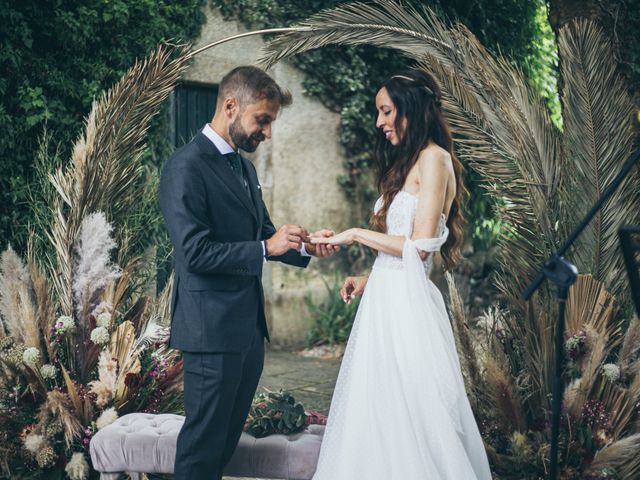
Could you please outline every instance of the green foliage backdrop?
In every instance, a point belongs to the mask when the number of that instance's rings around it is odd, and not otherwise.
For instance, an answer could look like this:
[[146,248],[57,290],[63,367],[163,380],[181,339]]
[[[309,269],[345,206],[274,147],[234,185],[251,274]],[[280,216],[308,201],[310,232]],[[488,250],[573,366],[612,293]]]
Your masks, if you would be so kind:
[[45,124],[55,145],[60,145],[59,157],[65,161],[70,155],[69,147],[82,127],[83,119],[89,111],[93,98],[116,82],[137,58],[142,58],[163,39],[189,40],[197,37],[204,19],[201,9],[206,0],[69,0],[65,1],[31,0],[0,0],[0,165],[0,245],[6,246],[9,239],[20,248],[24,247],[27,233],[26,226],[29,216],[27,185],[32,177],[40,138]]

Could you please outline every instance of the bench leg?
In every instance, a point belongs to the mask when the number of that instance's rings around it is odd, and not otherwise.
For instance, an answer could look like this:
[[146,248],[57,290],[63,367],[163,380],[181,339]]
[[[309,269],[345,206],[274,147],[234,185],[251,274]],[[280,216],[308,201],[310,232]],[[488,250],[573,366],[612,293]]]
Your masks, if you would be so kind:
[[120,477],[120,473],[100,473],[100,480],[118,480]]

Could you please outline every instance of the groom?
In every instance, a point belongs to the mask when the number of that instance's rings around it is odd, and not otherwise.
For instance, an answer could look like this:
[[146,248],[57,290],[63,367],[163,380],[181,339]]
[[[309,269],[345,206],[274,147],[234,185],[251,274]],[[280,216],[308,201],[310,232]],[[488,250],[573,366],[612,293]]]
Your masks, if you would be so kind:
[[[281,89],[270,76],[258,68],[246,66],[233,69],[221,81],[213,120],[189,143],[176,151],[163,168],[159,195],[160,205],[174,249],[175,273],[172,302],[171,346],[183,351],[185,422],[178,437],[174,476],[178,480],[219,480],[238,442],[263,368],[264,338],[269,338],[265,318],[261,275],[265,258],[305,268],[311,255],[328,256],[335,250],[306,243],[310,234],[299,225],[287,224],[276,229],[269,218],[253,164],[240,155],[239,149],[252,153],[262,141],[271,137],[272,127],[280,109],[291,104],[291,94]],[[334,233],[323,229],[313,235],[329,236]]]

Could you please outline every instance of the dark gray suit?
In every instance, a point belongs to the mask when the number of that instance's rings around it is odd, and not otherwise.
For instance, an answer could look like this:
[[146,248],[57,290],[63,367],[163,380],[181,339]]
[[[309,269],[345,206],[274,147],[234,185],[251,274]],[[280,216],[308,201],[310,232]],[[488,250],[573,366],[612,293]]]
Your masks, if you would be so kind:
[[[191,142],[177,150],[163,168],[159,193],[160,205],[174,249],[175,261],[175,280],[172,299],[172,320],[170,345],[183,351],[185,378],[185,423],[178,439],[176,479],[219,479],[238,441],[263,366],[263,338],[268,336],[264,310],[264,296],[261,281],[263,262],[262,240],[270,238],[276,231],[265,207],[253,165],[244,158],[242,162],[250,196],[242,186],[225,159],[205,135],[199,132]],[[281,256],[268,258],[304,268],[310,259],[292,250]]]

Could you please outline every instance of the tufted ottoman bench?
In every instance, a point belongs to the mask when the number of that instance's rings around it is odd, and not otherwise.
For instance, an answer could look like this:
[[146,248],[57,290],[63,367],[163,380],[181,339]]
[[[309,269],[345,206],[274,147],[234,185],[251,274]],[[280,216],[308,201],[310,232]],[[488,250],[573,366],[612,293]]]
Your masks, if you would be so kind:
[[[171,414],[157,414],[133,413],[124,416],[99,431],[92,439],[90,445],[90,453],[94,468],[101,473],[101,480],[117,480],[120,474],[126,472],[135,480],[139,478],[141,473],[173,473],[177,437],[184,420],[183,416]],[[275,479],[307,480],[312,478],[315,471],[325,426],[310,425],[306,431],[290,435],[273,435],[258,439],[244,432],[232,458],[225,470],[225,475],[237,477],[257,477]]]

